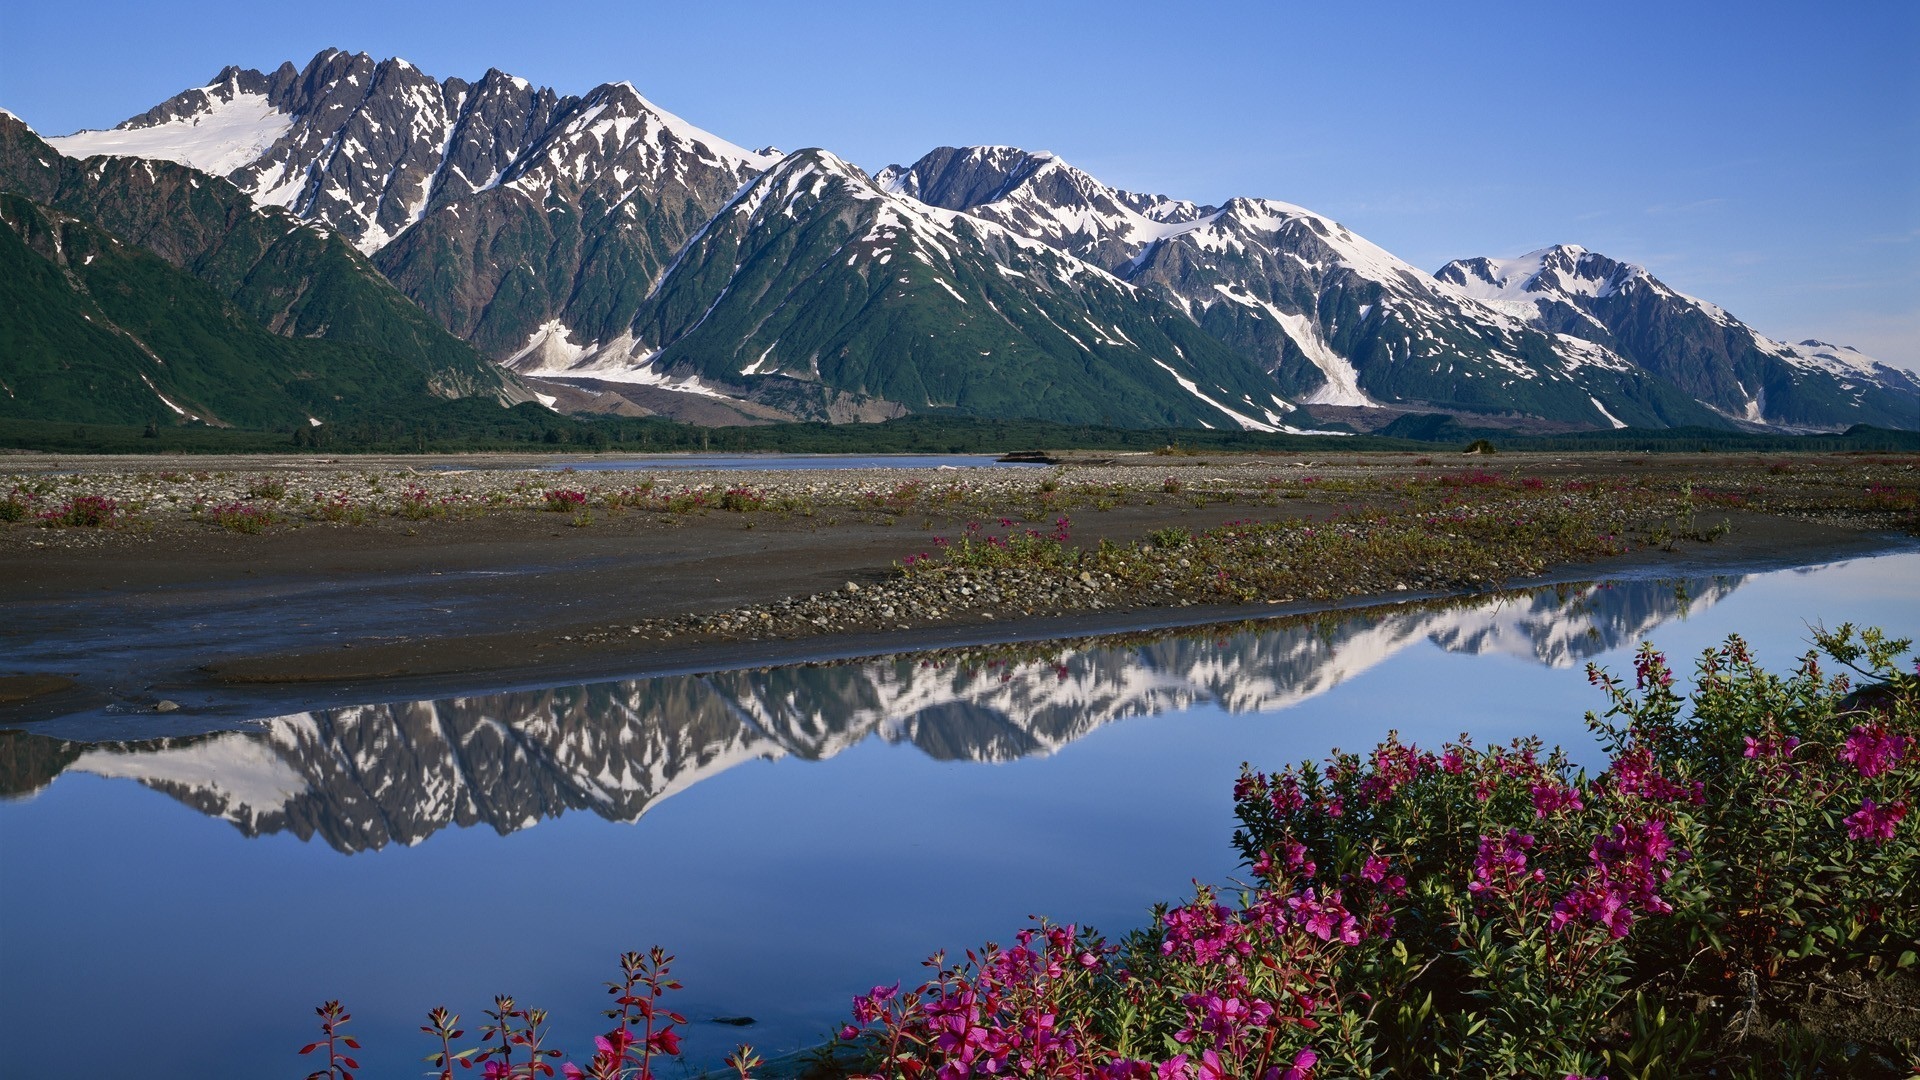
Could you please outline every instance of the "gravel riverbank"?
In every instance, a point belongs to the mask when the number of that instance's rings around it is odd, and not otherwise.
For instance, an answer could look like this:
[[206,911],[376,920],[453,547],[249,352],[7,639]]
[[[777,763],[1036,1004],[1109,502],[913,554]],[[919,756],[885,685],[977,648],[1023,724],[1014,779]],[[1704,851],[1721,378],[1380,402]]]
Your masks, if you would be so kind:
[[6,459],[0,477],[13,520],[0,526],[0,602],[9,608],[7,677],[35,677],[42,692],[0,704],[0,721],[153,708],[164,695],[193,709],[228,709],[233,688],[329,684],[370,701],[431,679],[527,682],[581,672],[626,673],[675,665],[743,666],[803,648],[819,655],[901,641],[1059,631],[1076,620],[1119,625],[1262,608],[1297,610],[1368,596],[1425,596],[1480,590],[1583,568],[1768,559],[1879,547],[1916,532],[1916,455],[1758,457],[1618,455],[1346,456],[1336,459],[1135,455],[1049,468],[550,472],[522,459],[180,459]]

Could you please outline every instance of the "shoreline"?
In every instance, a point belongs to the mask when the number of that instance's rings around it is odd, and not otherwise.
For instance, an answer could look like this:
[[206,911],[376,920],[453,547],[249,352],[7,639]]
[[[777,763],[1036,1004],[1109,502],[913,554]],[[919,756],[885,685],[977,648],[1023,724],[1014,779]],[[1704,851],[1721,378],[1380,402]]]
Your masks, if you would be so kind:
[[[115,531],[0,526],[0,604],[17,615],[0,668],[0,726],[94,739],[158,736],[240,727],[264,715],[585,682],[853,660],[915,652],[1025,644],[1303,616],[1611,578],[1746,572],[1912,550],[1920,539],[1864,517],[1735,507],[1701,514],[1734,530],[1714,542],[1674,539],[1602,558],[1554,559],[1513,548],[1494,563],[1466,562],[1424,584],[1349,567],[1309,593],[1228,599],[1192,586],[1140,586],[1055,568],[900,575],[896,564],[939,533],[1001,505],[1037,522],[1078,496],[1112,505],[1071,507],[1080,553],[1112,544],[1166,560],[1149,538],[1173,528],[1193,536],[1232,523],[1310,532],[1339,517],[1395,514],[1391,484],[1482,463],[1418,464],[1390,457],[1346,466],[1256,462],[1233,456],[1037,471],[968,470],[1003,484],[958,510],[918,502],[908,510],[832,502],[875,482],[874,470],[804,476],[820,503],[787,513],[616,513],[591,528],[557,528],[556,516],[525,509],[469,519],[289,527],[245,537],[186,520]],[[1703,462],[1685,459],[1662,468],[1592,456],[1540,455],[1491,461],[1514,475],[1660,477],[1690,485]],[[869,606],[931,589],[930,616],[874,618]],[[1856,482],[1859,463],[1815,460],[1824,499]],[[878,470],[903,484],[954,481],[954,471]],[[726,476],[739,485],[796,483],[796,474],[740,471]],[[1706,457],[1706,466],[1767,475],[1768,465]],[[1174,470],[1197,481],[1168,498],[1157,477]],[[1912,487],[1912,459],[1875,467]]]
[[1360,595],[1329,602],[1265,603],[1062,613],[1007,622],[919,627],[907,632],[823,634],[807,638],[740,643],[702,642],[611,655],[584,648],[520,666],[453,670],[378,678],[298,678],[225,681],[207,676],[153,684],[152,691],[180,706],[165,712],[106,708],[56,712],[42,717],[9,715],[43,705],[60,708],[60,698],[79,688],[61,678],[27,701],[0,702],[0,730],[13,729],[83,742],[182,736],[251,728],[273,716],[321,710],[545,689],[560,686],[796,666],[855,664],[915,655],[1021,646],[1045,649],[1081,648],[1107,638],[1144,635],[1172,637],[1259,629],[1259,624],[1428,604],[1447,605],[1590,582],[1676,579],[1692,574],[1734,575],[1793,569],[1920,550],[1920,538],[1891,534],[1867,534],[1842,542],[1798,547],[1787,553],[1764,555],[1687,551],[1681,559],[1628,558],[1563,567],[1553,572],[1479,591]]

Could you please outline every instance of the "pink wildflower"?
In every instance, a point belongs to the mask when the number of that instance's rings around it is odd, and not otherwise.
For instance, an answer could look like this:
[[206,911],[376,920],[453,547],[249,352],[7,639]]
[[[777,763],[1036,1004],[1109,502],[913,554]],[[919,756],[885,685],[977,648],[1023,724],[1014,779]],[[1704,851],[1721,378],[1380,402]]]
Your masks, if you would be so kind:
[[1789,757],[1795,752],[1801,740],[1793,736],[1774,737],[1769,736],[1756,739],[1752,736],[1744,736],[1743,757],[1760,760]]
[[1310,1080],[1313,1068],[1318,1062],[1317,1053],[1310,1048],[1304,1048],[1297,1053],[1291,1066],[1279,1074],[1278,1080]]
[[1366,859],[1360,874],[1363,879],[1378,884],[1384,893],[1397,896],[1406,892],[1406,880],[1403,874],[1390,873],[1391,865],[1386,858],[1369,854]]
[[1329,890],[1324,899],[1318,897],[1315,890],[1310,888],[1300,895],[1287,899],[1286,905],[1294,922],[1319,940],[1330,943],[1336,939],[1347,945],[1357,944],[1360,939],[1360,929],[1357,919],[1343,907],[1339,890]]
[[1530,786],[1530,791],[1537,818],[1543,819],[1563,809],[1583,810],[1584,806],[1580,793],[1576,788],[1550,783],[1538,783]]
[[1869,798],[1863,800],[1860,810],[1846,818],[1849,839],[1870,840],[1878,844],[1893,840],[1896,825],[1905,817],[1908,808],[1904,800],[1881,807]]
[[1906,736],[1890,734],[1882,724],[1876,723],[1870,726],[1854,726],[1839,754],[1840,758],[1853,764],[1863,778],[1871,778],[1898,767],[1912,739]]
[[1544,871],[1538,870],[1528,873],[1526,852],[1536,844],[1535,837],[1510,830],[1505,836],[1481,836],[1473,869],[1473,875],[1468,887],[1472,894],[1495,896],[1516,889],[1530,878],[1536,882],[1544,880]]

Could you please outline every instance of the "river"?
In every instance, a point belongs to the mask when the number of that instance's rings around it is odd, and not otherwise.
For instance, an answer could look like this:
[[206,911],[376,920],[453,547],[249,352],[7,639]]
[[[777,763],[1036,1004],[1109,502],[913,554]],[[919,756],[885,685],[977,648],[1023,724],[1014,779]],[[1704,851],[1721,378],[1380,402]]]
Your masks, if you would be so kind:
[[1538,733],[1591,768],[1604,764],[1581,716],[1603,702],[1582,673],[1589,660],[1625,672],[1640,641],[1653,640],[1686,668],[1692,655],[1738,631],[1767,665],[1784,670],[1808,647],[1809,623],[1850,621],[1912,636],[1920,606],[1920,552],[1805,568],[1692,579],[1630,579],[1095,643],[623,681],[266,717],[240,731],[103,743],[0,732],[0,1028],[10,1075],[298,1076],[312,1066],[293,1054],[311,1036],[312,1006],[339,997],[353,1013],[367,1078],[418,1076],[428,1045],[417,1029],[430,1005],[448,1004],[474,1029],[495,992],[552,1010],[556,1044],[587,1057],[619,951],[659,944],[678,954],[689,1059],[708,1064],[741,1039],[774,1053],[815,1042],[869,985],[916,979],[926,954],[1008,937],[1033,913],[1121,932],[1142,922],[1150,905],[1233,875],[1231,783],[1242,760],[1264,767],[1370,746],[1390,729],[1429,747],[1464,730],[1483,743]]

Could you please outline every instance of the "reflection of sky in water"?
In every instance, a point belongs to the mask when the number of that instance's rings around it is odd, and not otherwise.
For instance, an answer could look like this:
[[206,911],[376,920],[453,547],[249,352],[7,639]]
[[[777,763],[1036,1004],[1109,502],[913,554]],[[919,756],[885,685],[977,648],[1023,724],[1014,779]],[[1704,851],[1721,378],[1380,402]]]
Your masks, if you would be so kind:
[[[1920,610],[1920,554],[1694,585],[1713,599],[1675,620],[1660,589],[1633,585],[1590,602],[1621,638],[1593,642],[1578,631],[1588,623],[1513,610],[1343,624],[1318,643],[1299,633],[1233,638],[1223,660],[1256,658],[1250,668],[1225,663],[1211,643],[1164,643],[1135,651],[1155,664],[1152,681],[1202,703],[1141,716],[1116,687],[1138,687],[1141,666],[1122,657],[1083,654],[1068,665],[1099,705],[1127,719],[1101,724],[1100,717],[1040,742],[1058,749],[989,767],[948,756],[1007,746],[1005,731],[952,716],[951,675],[822,669],[805,684],[824,697],[943,706],[946,727],[877,716],[880,737],[797,729],[757,747],[831,747],[821,762],[748,756],[650,803],[636,825],[576,810],[503,835],[489,827],[433,828],[412,835],[393,809],[410,793],[379,791],[383,777],[402,774],[389,760],[344,787],[330,813],[393,817],[394,845],[346,857],[282,831],[248,840],[183,801],[194,785],[258,761],[259,741],[139,773],[133,755],[88,758],[99,771],[144,775],[175,799],[138,785],[70,770],[36,796],[0,807],[0,1034],[27,1076],[60,1072],[79,1047],[132,1047],[167,1063],[153,1075],[297,1075],[312,1005],[342,997],[355,1015],[373,1077],[415,1074],[425,1052],[415,1029],[427,1006],[443,1002],[466,1015],[470,1030],[493,992],[510,991],[557,1014],[560,1046],[585,1047],[621,949],[660,943],[682,956],[680,1004],[694,1018],[750,1014],[762,1022],[744,1030],[696,1024],[688,1046],[714,1056],[741,1037],[773,1050],[804,1042],[842,1015],[851,992],[917,974],[924,953],[1005,937],[1031,912],[1085,920],[1115,932],[1137,924],[1153,901],[1232,873],[1230,781],[1242,759],[1272,767],[1338,746],[1366,749],[1390,728],[1428,745],[1466,728],[1484,742],[1530,732],[1589,750],[1581,714],[1602,702],[1581,674],[1585,651],[1617,672],[1645,629],[1681,666],[1731,630],[1745,633],[1764,664],[1784,669],[1806,648],[1807,619],[1880,625],[1912,634]],[[109,999],[146,1003],[113,1021],[89,1019]],[[1276,711],[1229,712],[1217,702],[1291,703]],[[394,742],[375,733],[356,746],[395,755]],[[716,681],[738,705],[751,681]],[[266,801],[278,790],[229,786]]]

